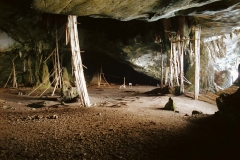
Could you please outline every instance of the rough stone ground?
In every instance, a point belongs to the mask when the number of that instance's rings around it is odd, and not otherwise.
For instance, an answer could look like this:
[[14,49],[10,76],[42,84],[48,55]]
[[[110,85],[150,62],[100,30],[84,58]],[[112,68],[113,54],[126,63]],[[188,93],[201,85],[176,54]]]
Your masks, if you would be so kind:
[[[100,88],[92,87],[88,88],[89,94],[94,107],[86,108],[80,107],[75,103],[63,105],[56,101],[57,96],[53,97],[47,96],[39,97],[40,91],[35,92],[29,96],[25,96],[33,89],[0,89],[0,159],[7,159],[11,160],[18,159],[103,159],[146,159],[150,160],[159,159],[239,159],[239,137],[238,127],[226,120],[218,114],[214,114],[217,110],[217,106],[205,102],[192,100],[190,97],[169,95],[162,96],[142,94],[155,88],[151,86],[135,86],[131,89],[127,88],[119,90],[119,86],[112,86],[112,88]],[[169,96],[173,99],[179,112],[175,112],[163,110],[164,105],[167,103]],[[195,115],[191,114],[194,109],[203,112],[203,114]],[[24,95],[17,95],[20,91]]]

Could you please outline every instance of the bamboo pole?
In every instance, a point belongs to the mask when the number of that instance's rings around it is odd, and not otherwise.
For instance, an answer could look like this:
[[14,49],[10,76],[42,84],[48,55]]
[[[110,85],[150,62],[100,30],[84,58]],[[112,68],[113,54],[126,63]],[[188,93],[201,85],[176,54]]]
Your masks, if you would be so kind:
[[175,77],[177,85],[179,86],[178,73],[177,58],[176,47],[176,43],[173,43],[173,65]]
[[53,50],[49,55],[44,61],[45,63],[55,52],[56,48],[53,49]]
[[4,86],[5,89],[9,81],[11,76],[12,76],[13,70],[11,70],[11,72],[5,85]]
[[180,52],[181,50],[180,57],[180,93],[184,93],[184,56],[183,47],[183,43],[182,45],[180,41]]
[[200,26],[195,26],[195,80],[194,95],[194,99],[197,100],[199,95],[199,82],[200,76],[199,78],[200,72],[200,38],[201,30]]
[[[161,88],[163,88],[163,54],[161,54]],[[161,53],[162,53],[162,52],[161,51]]]
[[165,77],[165,85],[169,84],[168,83],[168,78],[169,68],[170,67],[166,66]]
[[83,69],[82,62],[80,54],[80,49],[78,36],[77,23],[77,16],[71,15],[69,15],[68,17],[67,36],[66,34],[67,40],[68,41],[70,41],[71,48],[72,54],[72,59],[74,70],[75,77],[76,81],[76,84],[78,92],[82,105],[88,107],[90,106],[90,102],[86,86],[85,78],[83,73]]
[[170,59],[170,79],[169,86],[173,86],[173,67],[172,69],[173,62],[172,64],[173,54],[172,52],[173,48],[173,44],[171,41],[171,46]]
[[[46,77],[43,82],[32,91],[27,95],[29,96],[35,91],[39,88],[47,81],[49,77]],[[55,69],[53,72],[51,70],[52,74],[49,76],[52,77],[56,71]]]
[[[56,83],[54,87],[54,89],[51,96],[53,96],[55,93],[55,91],[57,87],[58,83],[57,83]],[[57,78],[57,81],[58,82],[61,77],[59,75]],[[61,71],[59,72],[62,72],[62,68]],[[54,81],[55,81],[55,80],[54,79]]]
[[58,36],[57,27],[57,23],[56,26],[56,50],[57,64],[57,68],[58,72],[56,73],[58,73],[58,77],[60,77],[57,81],[57,84],[61,85],[60,86],[61,89],[62,87],[61,76],[61,72],[60,69],[61,71],[60,64],[59,56],[58,43]]
[[17,88],[18,87],[17,84],[16,72],[15,67],[14,61],[18,56],[19,55],[15,56],[12,60],[12,65],[13,69],[12,67],[13,77],[13,88],[16,87]]
[[183,74],[184,70],[184,66],[182,65],[184,65],[183,60],[184,62],[183,57],[183,43],[181,43],[180,38],[180,34],[179,36],[178,43],[178,47],[179,59],[180,63],[179,61],[180,65],[180,93],[183,93],[184,91],[184,78],[183,80],[184,72]]

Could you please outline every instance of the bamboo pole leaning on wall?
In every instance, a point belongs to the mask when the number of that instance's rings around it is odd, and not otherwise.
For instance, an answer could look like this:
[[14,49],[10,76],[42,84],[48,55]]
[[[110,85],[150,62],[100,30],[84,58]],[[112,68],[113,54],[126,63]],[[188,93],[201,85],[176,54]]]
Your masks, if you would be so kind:
[[70,40],[70,44],[72,53],[72,64],[74,68],[74,72],[75,76],[77,89],[81,102],[82,105],[86,107],[90,107],[90,102],[86,85],[86,83],[83,71],[83,67],[80,53],[80,49],[78,36],[77,23],[77,16],[73,15],[69,15],[68,18],[68,23],[66,31],[66,42],[67,44]]
[[199,26],[195,26],[194,30],[195,28],[195,80],[194,95],[194,99],[197,100],[199,95],[199,88],[200,72],[200,43],[201,27]]

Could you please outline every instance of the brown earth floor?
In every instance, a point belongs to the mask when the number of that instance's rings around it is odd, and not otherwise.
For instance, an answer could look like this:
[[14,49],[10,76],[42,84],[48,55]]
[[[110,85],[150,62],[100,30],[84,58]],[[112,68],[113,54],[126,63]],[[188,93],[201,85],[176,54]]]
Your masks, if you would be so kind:
[[[33,89],[0,89],[0,159],[7,159],[11,160],[16,159],[90,159],[144,159],[148,160],[161,159],[240,159],[239,136],[238,127],[218,114],[215,114],[218,110],[216,106],[202,101],[197,101],[184,95],[180,96],[166,95],[164,96],[142,94],[155,88],[151,86],[136,86],[119,90],[119,86],[112,86],[112,88],[100,88],[92,87],[88,88],[89,94],[93,107],[85,108],[79,107],[77,103],[73,103],[64,105],[56,101],[57,96],[51,97],[49,92],[42,97],[36,96],[43,92],[37,91],[29,96],[26,95]],[[177,107],[177,112],[163,110],[164,105],[167,103],[169,96],[171,96]],[[194,109],[203,112],[203,114],[195,115],[191,114]],[[24,95],[17,95],[20,91]]]

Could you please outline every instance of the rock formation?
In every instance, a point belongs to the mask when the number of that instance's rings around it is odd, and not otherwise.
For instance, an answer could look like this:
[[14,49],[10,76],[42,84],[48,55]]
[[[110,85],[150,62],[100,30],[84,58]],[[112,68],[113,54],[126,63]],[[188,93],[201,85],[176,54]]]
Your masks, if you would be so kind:
[[[23,53],[23,57],[15,60],[17,73],[24,72],[32,72],[32,79],[35,84],[39,84],[39,68],[56,46],[56,35],[58,35],[60,56],[62,60],[62,64],[71,73],[71,65],[69,55],[70,51],[68,46],[65,45],[65,30],[67,15],[71,14],[78,15],[80,44],[82,50],[86,52],[99,52],[99,54],[107,54],[119,61],[130,66],[139,72],[149,76],[160,81],[163,72],[165,73],[168,66],[171,46],[170,42],[179,34],[184,46],[184,74],[186,78],[190,83],[188,89],[192,88],[194,70],[193,41],[193,26],[200,25],[202,29],[201,36],[201,51],[200,88],[206,90],[215,91],[219,88],[227,88],[235,79],[236,66],[239,62],[239,44],[240,38],[238,26],[240,26],[240,4],[238,0],[231,0],[227,1],[219,0],[201,0],[197,1],[191,0],[162,1],[156,0],[147,1],[137,0],[101,0],[97,1],[91,0],[87,1],[83,0],[64,0],[60,1],[48,0],[28,0],[24,2],[25,3],[15,0],[0,2],[0,50],[1,54],[0,73],[0,83],[4,84],[11,72],[11,64],[10,60],[20,51]],[[50,69],[53,64],[51,58],[46,62]],[[22,83],[20,74],[18,74],[18,83]]]

